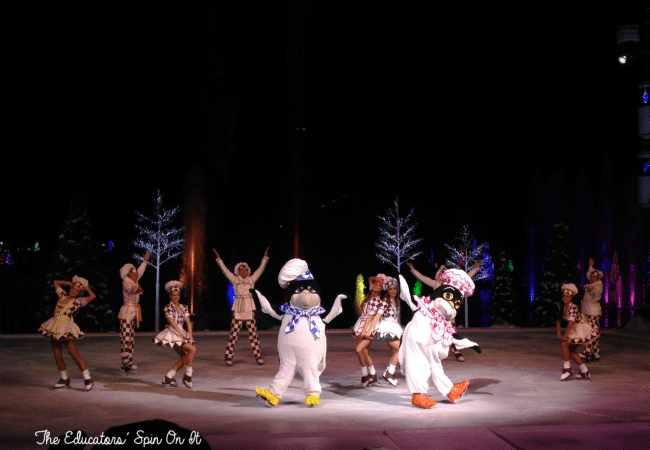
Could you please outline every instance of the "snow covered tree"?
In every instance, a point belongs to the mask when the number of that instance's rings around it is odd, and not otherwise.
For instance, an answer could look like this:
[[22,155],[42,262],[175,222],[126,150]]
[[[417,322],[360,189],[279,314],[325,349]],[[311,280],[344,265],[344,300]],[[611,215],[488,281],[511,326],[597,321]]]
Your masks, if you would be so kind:
[[108,295],[107,269],[102,262],[103,253],[102,248],[94,234],[87,209],[87,203],[85,197],[78,193],[74,193],[69,204],[68,213],[58,240],[55,259],[51,264],[46,277],[45,307],[39,310],[39,314],[43,310],[43,318],[48,318],[53,315],[54,308],[57,302],[57,296],[54,289],[53,281],[57,279],[71,281],[74,275],[86,278],[97,299],[82,309],[79,315],[75,320],[83,331],[117,331],[119,322],[117,316],[111,309],[110,305],[107,301]]
[[[561,299],[561,286],[565,283],[573,283],[578,285],[578,273],[574,263],[575,259],[571,253],[571,246],[569,242],[569,227],[560,223],[554,225],[554,231],[549,243],[539,286],[536,290],[536,295],[532,305],[532,320],[531,325],[544,327],[554,326],[558,319],[563,305]],[[578,297],[573,301],[579,301]]]
[[510,262],[507,260],[505,252],[501,251],[497,257],[494,271],[493,290],[490,299],[490,324],[502,322],[520,325],[522,320],[523,305],[517,299],[514,290],[514,278]]
[[[149,262],[156,270],[155,322],[155,332],[159,332],[159,316],[160,270],[161,265],[170,260],[179,256],[183,253],[184,241],[183,234],[184,228],[174,228],[172,225],[176,216],[180,211],[180,206],[167,211],[163,206],[163,199],[160,191],[158,191],[151,217],[146,216],[136,211],[140,222],[146,222],[148,226],[136,225],[139,231],[139,236],[134,242],[135,246],[142,249],[151,254]],[[135,253],[133,257],[139,261],[143,261],[143,256]]]
[[398,198],[394,203],[394,208],[387,210],[387,217],[379,217],[383,225],[379,226],[380,236],[379,240],[376,245],[380,252],[375,255],[383,262],[389,264],[396,268],[399,274],[402,264],[417,257],[421,252],[414,252],[413,247],[423,239],[414,239],[413,232],[417,225],[415,224],[410,224],[411,217],[413,213],[413,208],[406,217],[400,217],[399,213]]

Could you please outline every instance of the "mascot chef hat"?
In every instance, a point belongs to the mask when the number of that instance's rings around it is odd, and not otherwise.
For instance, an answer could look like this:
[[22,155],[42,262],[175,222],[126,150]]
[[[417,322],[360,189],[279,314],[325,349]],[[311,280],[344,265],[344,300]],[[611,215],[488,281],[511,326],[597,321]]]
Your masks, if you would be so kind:
[[464,297],[469,297],[473,295],[475,287],[474,283],[467,273],[459,269],[448,269],[440,275],[440,280],[441,284],[451,286],[459,290]]
[[320,290],[318,284],[309,269],[306,261],[299,259],[293,259],[285,263],[278,276],[278,282],[281,288],[284,289],[290,288],[292,290],[300,286],[312,286],[320,296]]

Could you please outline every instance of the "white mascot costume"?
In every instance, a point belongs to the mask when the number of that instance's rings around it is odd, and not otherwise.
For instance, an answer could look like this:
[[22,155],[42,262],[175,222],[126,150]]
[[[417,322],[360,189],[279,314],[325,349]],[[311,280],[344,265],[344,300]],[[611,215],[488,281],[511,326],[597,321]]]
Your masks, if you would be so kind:
[[407,325],[404,331],[399,352],[399,361],[402,373],[406,376],[407,386],[413,395],[412,404],[426,409],[437,403],[426,395],[431,379],[437,389],[455,404],[466,391],[469,384],[467,380],[455,385],[444,373],[442,362],[448,355],[452,342],[458,350],[472,347],[480,354],[480,349],[477,344],[467,339],[455,339],[453,335],[455,331],[450,322],[456,315],[456,310],[460,305],[464,296],[471,296],[474,291],[474,283],[463,270],[451,269],[444,272],[440,277],[441,286],[435,289],[429,297],[414,297],[418,304],[417,308],[411,301],[408,286],[404,278],[400,274],[400,279],[402,290],[400,296],[411,308],[414,312],[413,318]]
[[327,343],[325,333],[325,323],[328,323],[342,312],[341,300],[348,297],[342,294],[337,297],[329,314],[323,320],[319,316],[326,311],[321,307],[320,289],[309,270],[306,262],[299,259],[292,259],[285,264],[279,273],[278,282],[283,289],[290,289],[290,303],[281,306],[282,316],[275,312],[266,298],[257,291],[262,311],[282,321],[278,339],[278,349],[280,361],[279,370],[268,389],[256,388],[255,393],[269,406],[276,406],[288,388],[296,373],[300,373],[303,380],[303,389],[306,396],[305,403],[309,406],[318,405],[321,392],[320,377],[326,366]]

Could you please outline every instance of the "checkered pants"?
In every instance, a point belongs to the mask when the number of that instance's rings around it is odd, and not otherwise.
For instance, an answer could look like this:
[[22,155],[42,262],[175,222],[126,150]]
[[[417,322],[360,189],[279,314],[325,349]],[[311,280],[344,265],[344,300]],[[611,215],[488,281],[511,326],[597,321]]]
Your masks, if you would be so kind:
[[257,361],[262,358],[258,333],[255,319],[243,321],[244,320],[238,320],[233,317],[231,324],[231,329],[226,348],[225,355],[225,361],[232,361],[234,354],[234,348],[244,323],[245,321],[248,332],[250,342],[254,357]]
[[[591,355],[596,358],[600,358],[600,353],[599,338],[586,345],[585,356],[589,357]],[[584,315],[587,320],[598,333],[600,333],[600,323],[601,315],[588,315]]]
[[122,366],[126,367],[133,364],[134,339],[135,335],[135,319],[128,321],[124,319],[120,319],[120,330],[121,352],[121,358]]

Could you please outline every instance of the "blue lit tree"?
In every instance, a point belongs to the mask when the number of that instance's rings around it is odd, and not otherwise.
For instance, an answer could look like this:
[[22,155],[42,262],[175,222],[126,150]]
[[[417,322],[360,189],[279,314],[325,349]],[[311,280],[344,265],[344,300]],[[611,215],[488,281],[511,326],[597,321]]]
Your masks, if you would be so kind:
[[413,212],[413,208],[406,217],[400,217],[399,212],[398,200],[396,199],[394,203],[394,208],[388,209],[386,217],[379,217],[383,225],[379,226],[380,236],[379,241],[375,244],[379,251],[376,255],[382,262],[389,264],[396,268],[399,274],[402,264],[417,257],[421,252],[414,252],[413,247],[423,239],[414,239],[413,232],[417,225],[410,222]]
[[[140,222],[146,222],[148,226],[136,225],[139,231],[139,236],[134,242],[135,246],[142,249],[151,254],[149,262],[156,270],[155,326],[155,331],[159,332],[159,312],[160,268],[162,264],[182,254],[185,240],[182,236],[184,228],[174,228],[172,224],[180,210],[180,206],[167,211],[163,206],[163,199],[160,191],[158,191],[151,217],[146,216],[136,211]],[[143,260],[142,254],[134,254],[133,257],[139,261]]]

